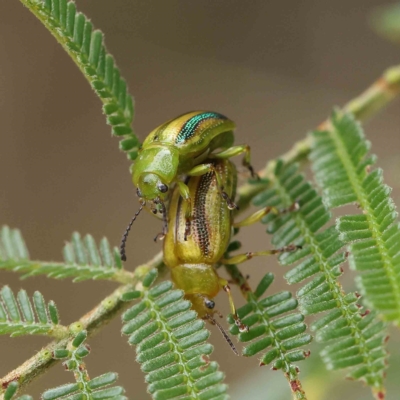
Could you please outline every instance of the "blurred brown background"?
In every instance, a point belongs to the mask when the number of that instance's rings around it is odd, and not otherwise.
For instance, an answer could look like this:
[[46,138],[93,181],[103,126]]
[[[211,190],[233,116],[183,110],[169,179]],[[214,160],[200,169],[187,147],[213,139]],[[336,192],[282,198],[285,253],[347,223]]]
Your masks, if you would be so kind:
[[[188,110],[207,109],[219,111],[237,122],[237,143],[249,143],[253,149],[253,164],[258,170],[268,160],[287,150],[327,116],[334,105],[341,105],[362,91],[388,67],[399,62],[399,48],[377,37],[368,27],[367,18],[373,8],[386,3],[382,0],[256,1],[193,1],[77,0],[77,5],[105,35],[108,49],[114,56],[137,102],[134,128],[141,139],[161,123]],[[98,240],[104,235],[117,245],[123,230],[138,206],[128,170],[129,163],[118,149],[118,140],[112,137],[101,112],[100,103],[81,74],[63,50],[39,22],[16,0],[1,0],[0,25],[0,150],[0,223],[21,228],[33,259],[60,260],[62,246],[74,230],[84,233],[91,232]],[[289,399],[290,395],[281,373],[258,368],[257,361],[235,357],[213,328],[211,341],[216,345],[215,357],[231,384],[231,399]],[[121,323],[117,320],[89,341],[93,353],[86,359],[92,377],[110,370],[120,372],[119,383],[127,389],[127,396],[132,399],[147,399],[146,388],[132,349],[120,335]],[[67,325],[89,310],[116,287],[113,283],[56,281],[40,277],[21,282],[16,274],[0,272],[1,285],[8,283],[15,291],[23,286],[31,295],[36,289],[58,304],[62,322]],[[400,123],[399,102],[388,108],[367,125],[367,135],[379,157],[379,164],[386,169],[386,180],[394,189],[395,199],[400,197],[399,167]],[[128,243],[129,269],[145,261],[161,248],[151,240],[159,228],[159,221],[144,213],[135,224]],[[0,337],[0,377],[17,366],[47,342],[42,338],[14,338]],[[369,390],[360,385],[339,380],[334,391],[320,387],[313,375],[302,374],[310,400],[338,399],[343,393],[353,399],[367,399]],[[29,390],[35,396],[47,387],[72,381],[72,377],[56,365],[45,379],[38,380]],[[274,259],[257,259],[243,266],[243,271],[250,274],[254,285],[266,270],[282,273]],[[246,229],[245,249],[263,249],[269,246],[263,225]],[[325,374],[328,387],[338,377]],[[227,301],[223,296],[218,301],[224,311]],[[280,290],[282,283],[279,278],[272,291]],[[313,356],[317,358],[318,346],[312,345]],[[252,391],[245,383],[255,381]],[[397,372],[389,370],[389,381]],[[389,392],[388,400],[398,398]],[[311,368],[304,363],[302,371]],[[238,305],[244,301],[237,295]]]

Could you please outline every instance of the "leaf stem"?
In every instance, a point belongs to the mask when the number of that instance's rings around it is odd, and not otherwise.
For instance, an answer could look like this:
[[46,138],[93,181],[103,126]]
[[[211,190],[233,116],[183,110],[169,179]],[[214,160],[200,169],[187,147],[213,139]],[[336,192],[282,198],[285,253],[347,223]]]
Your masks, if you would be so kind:
[[[81,317],[78,321],[70,325],[70,330],[79,330],[86,329],[88,332],[88,337],[92,335],[118,315],[130,304],[121,300],[123,294],[132,290],[134,284],[136,289],[141,289],[141,284],[140,279],[153,268],[158,268],[160,272],[158,276],[162,276],[164,269],[162,261],[162,255],[160,252],[151,260],[135,269],[134,279],[132,280],[132,284],[121,286],[103,300],[89,312]],[[65,338],[58,341],[53,341],[17,368],[9,373],[4,377],[0,379],[0,400],[3,400],[3,395],[9,384],[16,380],[19,384],[19,390],[28,384],[34,379],[40,376],[59,361],[52,358],[52,354],[55,349],[66,348],[69,338]]]
[[[400,65],[387,69],[378,80],[357,97],[347,103],[343,108],[344,111],[354,114],[355,118],[361,121],[365,121],[376,114],[393,100],[400,94]],[[295,162],[304,161],[308,156],[311,150],[311,137],[308,137],[295,143],[293,147],[286,153],[279,157],[285,164],[290,164]],[[239,199],[237,203],[241,210],[249,206],[251,199],[256,195],[263,191],[269,184],[269,182],[257,184],[247,184],[243,185],[238,189]],[[260,177],[268,181],[274,181],[273,175],[277,160],[272,160],[258,173]],[[318,125],[318,130],[326,130],[329,119]]]
[[134,279],[134,273],[131,272],[124,269],[110,268],[103,266],[72,264],[71,265],[64,262],[49,262],[32,260],[18,260],[8,259],[10,260],[0,261],[0,270],[8,270],[21,273],[25,273],[20,279],[24,279],[32,276],[43,275],[57,279],[74,278],[80,281],[87,279],[93,279],[114,281],[123,284],[129,284]]
[[235,284],[237,284],[244,298],[251,304],[252,302],[254,313],[258,315],[268,331],[269,335],[273,340],[274,346],[281,353],[279,358],[285,360],[284,365],[282,369],[292,392],[293,400],[307,400],[306,394],[299,379],[298,372],[292,369],[290,364],[285,359],[285,355],[282,351],[281,344],[276,335],[275,331],[268,318],[265,317],[264,312],[260,307],[254,296],[246,277],[242,273],[236,265],[223,265]]
[[106,50],[103,39],[103,34],[98,30],[94,30],[91,22],[82,13],[78,12],[74,2],[63,0],[20,0],[51,33],[77,66],[91,86],[103,104],[103,111],[106,115],[108,124],[112,126],[112,133],[123,138],[120,144],[120,149],[128,153],[128,159],[134,159],[137,154],[137,148],[139,144],[138,138],[133,134],[132,125],[134,110],[133,98],[127,90],[126,81],[122,78],[113,58]]

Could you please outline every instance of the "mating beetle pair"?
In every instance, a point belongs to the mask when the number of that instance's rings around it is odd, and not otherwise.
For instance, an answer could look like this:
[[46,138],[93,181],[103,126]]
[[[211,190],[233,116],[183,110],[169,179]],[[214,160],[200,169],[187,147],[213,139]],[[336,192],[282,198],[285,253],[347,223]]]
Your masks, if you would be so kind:
[[[255,175],[250,165],[249,146],[238,146],[232,147],[234,123],[220,114],[209,112],[191,112],[183,115],[155,129],[146,139],[135,164],[133,172],[133,181],[136,185],[141,205],[123,237],[121,247],[121,258],[125,259],[125,246],[127,235],[134,220],[145,205],[149,205],[151,209],[156,215],[160,210],[164,220],[163,236],[164,240],[164,262],[171,271],[172,280],[178,288],[182,289],[199,316],[218,326],[236,353],[234,346],[213,316],[216,312],[213,299],[222,288],[228,295],[231,311],[237,325],[241,331],[249,330],[238,318],[227,280],[218,276],[215,266],[219,264],[236,264],[241,263],[255,256],[275,254],[279,252],[295,250],[295,245],[285,248],[238,255],[228,259],[223,258],[230,241],[232,228],[246,226],[256,222],[274,209],[270,207],[260,210],[239,222],[233,222],[232,211],[235,207],[237,173],[236,167],[227,159],[244,151],[245,155],[243,164]],[[218,153],[211,152],[218,148],[226,148]],[[180,180],[180,175],[185,175],[185,181]],[[169,191],[169,185],[176,184]]]
[[249,330],[240,320],[236,311],[228,282],[219,276],[215,268],[218,264],[228,265],[242,263],[256,256],[264,256],[297,249],[296,245],[280,249],[268,250],[237,255],[229,259],[224,258],[231,236],[232,228],[239,228],[253,224],[275,209],[270,206],[257,211],[241,221],[237,222],[233,221],[232,211],[226,207],[225,201],[220,192],[219,185],[222,183],[227,195],[233,200],[236,193],[236,167],[228,160],[212,160],[215,171],[221,179],[217,181],[215,173],[211,172],[201,176],[187,178],[185,182],[188,187],[193,206],[193,212],[191,222],[191,235],[185,239],[185,232],[186,224],[185,217],[188,204],[183,201],[177,188],[173,191],[168,210],[169,229],[164,238],[164,263],[170,268],[172,279],[176,286],[185,292],[185,297],[191,301],[193,309],[197,312],[199,317],[209,320],[213,324],[218,324],[213,317],[215,304],[213,299],[222,288],[228,295],[232,314],[236,324],[242,332]]
[[[128,227],[121,244],[121,260],[126,260],[125,248],[126,238],[132,224],[143,208],[147,206],[156,214],[160,212],[166,222],[166,203],[169,197],[171,185],[175,185],[181,196],[187,205],[185,218],[186,222],[185,236],[190,235],[190,221],[193,211],[193,207],[187,185],[182,181],[181,176],[200,176],[210,172],[214,172],[222,194],[229,208],[235,207],[224,191],[221,179],[210,160],[219,159],[227,159],[239,154],[244,153],[243,165],[249,169],[252,175],[256,177],[250,163],[250,149],[248,145],[232,146],[234,140],[233,131],[235,124],[226,117],[216,112],[202,111],[194,111],[182,115],[161,125],[152,131],[144,141],[134,165],[132,179],[137,191],[141,205]],[[213,152],[217,149],[223,149],[219,152]]]

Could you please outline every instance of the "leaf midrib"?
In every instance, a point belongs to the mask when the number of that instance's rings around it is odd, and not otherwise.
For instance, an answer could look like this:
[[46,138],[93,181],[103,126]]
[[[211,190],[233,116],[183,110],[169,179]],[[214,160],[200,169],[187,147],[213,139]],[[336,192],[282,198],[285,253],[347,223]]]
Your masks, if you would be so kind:
[[190,392],[188,392],[193,400],[200,400],[199,393],[196,389],[194,380],[191,376],[191,371],[187,365],[187,361],[183,357],[184,350],[180,350],[177,339],[174,336],[172,330],[168,326],[165,320],[161,315],[160,310],[154,306],[154,301],[149,295],[147,289],[144,293],[144,297],[149,305],[151,310],[154,314],[156,318],[155,319],[158,323],[158,324],[162,326],[161,330],[167,334],[168,338],[168,343],[172,344],[173,348],[172,352],[173,352],[178,356],[179,360],[177,362],[182,366],[183,370],[182,374],[184,374],[186,378],[185,386],[189,388]]
[[[337,279],[329,273],[329,264],[323,255],[323,251],[320,247],[318,242],[313,234],[300,214],[301,210],[294,214],[294,219],[304,238],[310,247],[311,252],[320,266],[320,270],[324,274],[331,291],[334,295],[334,297],[340,304],[339,308],[348,325],[351,329],[352,334],[356,340],[362,356],[370,372],[375,378],[375,386],[380,388],[381,386],[379,377],[375,373],[373,369],[373,360],[370,360],[368,349],[361,330],[359,329],[358,324],[353,317],[357,314],[352,314],[348,311],[344,292],[341,285]],[[285,187],[281,185],[279,178],[277,175],[276,185],[279,195],[283,200],[285,205],[289,206],[293,201],[287,193]]]
[[336,147],[336,152],[342,163],[347,173],[350,182],[357,197],[359,204],[361,207],[368,222],[371,233],[377,244],[377,247],[383,261],[383,265],[392,287],[392,292],[395,299],[395,303],[397,307],[397,313],[398,317],[397,322],[400,322],[400,285],[396,279],[396,275],[391,258],[388,253],[376,220],[373,210],[370,206],[368,199],[362,187],[362,183],[360,177],[357,175],[355,167],[351,161],[345,144],[339,133],[332,124],[330,131],[332,140],[333,140]]

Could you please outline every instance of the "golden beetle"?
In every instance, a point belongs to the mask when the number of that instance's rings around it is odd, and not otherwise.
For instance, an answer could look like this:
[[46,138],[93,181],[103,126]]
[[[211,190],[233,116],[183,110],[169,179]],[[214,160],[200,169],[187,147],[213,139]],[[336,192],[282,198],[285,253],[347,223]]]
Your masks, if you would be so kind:
[[[186,204],[185,209],[185,238],[190,235],[190,221],[195,206],[186,183],[182,181],[182,176],[199,176],[213,172],[220,187],[220,192],[224,193],[222,178],[214,167],[212,160],[229,158],[244,152],[243,164],[250,170],[252,176],[256,176],[250,163],[250,148],[246,145],[233,146],[234,137],[233,132],[235,123],[220,113],[209,111],[194,111],[186,113],[159,126],[148,135],[139,151],[132,170],[132,181],[137,188],[137,192],[141,205],[128,227],[122,239],[121,246],[121,259],[126,261],[125,247],[127,236],[132,225],[144,206],[148,206],[155,214],[161,213],[166,222],[166,208],[165,203],[169,196],[169,190],[172,184],[176,187],[176,191]],[[235,205],[229,201],[229,196],[224,195],[228,209]],[[214,151],[221,148],[219,152]]]
[[233,222],[232,211],[226,207],[225,200],[220,188],[222,184],[229,201],[233,201],[236,191],[236,167],[228,160],[212,160],[213,167],[220,178],[219,183],[214,173],[210,172],[201,176],[188,177],[185,182],[192,200],[193,210],[191,221],[191,237],[185,237],[186,223],[186,210],[189,205],[182,199],[178,187],[173,191],[168,210],[169,229],[164,236],[164,262],[171,271],[171,276],[174,284],[185,292],[185,297],[191,301],[193,308],[201,318],[208,319],[211,323],[217,324],[213,317],[215,304],[213,299],[222,288],[228,295],[232,313],[236,323],[241,331],[249,330],[246,326],[242,324],[237,314],[227,281],[219,276],[215,268],[216,264],[239,264],[255,256],[275,254],[279,252],[295,250],[297,246],[287,246],[286,248],[241,254],[228,259],[223,258],[231,238],[232,227],[242,227],[255,223],[268,213],[276,210],[270,207],[260,210],[239,222]]

